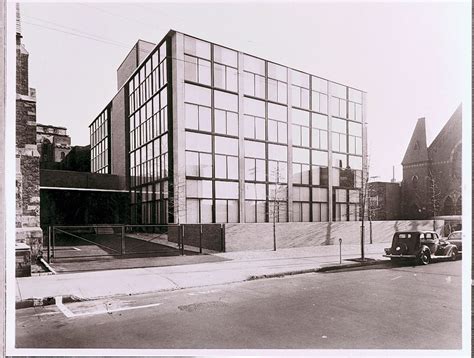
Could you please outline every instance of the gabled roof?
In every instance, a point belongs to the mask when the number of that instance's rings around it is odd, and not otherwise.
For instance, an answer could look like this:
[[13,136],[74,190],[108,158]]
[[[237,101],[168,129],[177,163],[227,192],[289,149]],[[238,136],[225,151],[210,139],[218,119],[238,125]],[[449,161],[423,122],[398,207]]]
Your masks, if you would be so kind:
[[402,162],[402,165],[406,165],[415,163],[424,162],[428,161],[428,153],[426,139],[426,135],[425,118],[419,118],[418,120]]
[[453,149],[462,139],[462,104],[460,104],[447,122],[430,145],[428,149],[430,159],[437,161],[445,161],[450,159],[451,153]]

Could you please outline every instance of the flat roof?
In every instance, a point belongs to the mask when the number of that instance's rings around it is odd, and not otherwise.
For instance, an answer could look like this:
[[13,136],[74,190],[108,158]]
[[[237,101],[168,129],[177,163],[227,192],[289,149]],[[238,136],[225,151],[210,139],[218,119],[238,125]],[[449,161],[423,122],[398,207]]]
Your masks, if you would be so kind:
[[[116,96],[128,82],[140,69],[143,64],[151,57],[155,50],[161,46],[165,41],[169,37],[174,34],[177,33],[190,37],[216,45],[259,59],[277,64],[285,67],[292,70],[304,73],[308,75],[320,78],[336,84],[338,84],[364,93],[368,93],[361,89],[339,82],[298,69],[275,61],[257,56],[217,43],[204,39],[179,31],[172,29],[170,29],[165,35],[154,47],[146,57],[139,63],[135,69],[131,74],[124,82],[117,92],[107,104],[103,108],[99,113],[90,123],[88,127],[91,127],[93,123],[97,120],[101,113],[104,112]],[[140,41],[149,42],[147,43],[154,44],[151,42],[139,39],[132,47],[125,58],[127,57],[133,49],[138,43]],[[119,67],[123,64],[124,59]],[[169,56],[167,53],[167,58]]]

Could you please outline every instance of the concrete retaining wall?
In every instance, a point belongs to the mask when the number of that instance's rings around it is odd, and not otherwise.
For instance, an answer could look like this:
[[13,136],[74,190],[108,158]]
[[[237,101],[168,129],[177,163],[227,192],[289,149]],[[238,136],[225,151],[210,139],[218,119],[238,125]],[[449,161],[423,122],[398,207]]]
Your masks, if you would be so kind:
[[[339,238],[343,239],[343,244],[360,244],[361,222],[318,222],[316,223],[280,223],[276,225],[277,248],[284,248],[329,245],[337,243]],[[225,224],[225,252],[273,249],[273,223],[246,223],[244,224]],[[372,243],[390,243],[395,231],[410,230],[433,230],[433,220],[418,221],[372,221]],[[370,243],[370,222],[365,222],[365,242]],[[436,229],[439,233],[444,224],[444,220],[436,220]]]

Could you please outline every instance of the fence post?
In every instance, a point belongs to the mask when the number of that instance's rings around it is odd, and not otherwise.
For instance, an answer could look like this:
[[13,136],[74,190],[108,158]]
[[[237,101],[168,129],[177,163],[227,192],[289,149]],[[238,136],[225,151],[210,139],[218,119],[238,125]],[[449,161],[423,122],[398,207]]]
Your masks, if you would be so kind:
[[177,242],[178,250],[182,249],[181,248],[180,243],[181,245],[181,232],[182,228],[180,227],[183,225],[179,224],[178,225],[178,233]]
[[182,226],[182,230],[181,243],[181,255],[184,256],[184,242],[185,232],[185,228],[186,227]]
[[56,237],[55,228],[53,225],[52,230],[52,256],[50,257],[55,257],[55,239]]
[[48,243],[47,258],[47,262],[50,263],[51,247],[51,226],[48,226]]
[[224,224],[221,224],[220,226],[221,242],[221,252],[225,252],[225,237]]
[[342,264],[342,238],[339,238],[339,250],[340,262],[338,263]]
[[202,224],[200,224],[200,228],[199,243],[199,251],[201,255],[202,253]]
[[125,252],[125,225],[122,225],[121,228],[121,254],[122,256]]

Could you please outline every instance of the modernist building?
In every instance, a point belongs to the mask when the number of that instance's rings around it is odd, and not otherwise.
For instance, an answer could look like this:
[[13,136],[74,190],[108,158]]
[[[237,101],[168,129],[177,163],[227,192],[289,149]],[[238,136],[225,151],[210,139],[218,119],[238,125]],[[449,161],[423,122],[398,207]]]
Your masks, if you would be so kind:
[[36,139],[40,156],[40,162],[43,167],[47,168],[47,163],[59,163],[64,159],[71,150],[71,139],[69,135],[67,135],[67,129],[64,127],[60,127],[49,125],[38,124],[36,131]]
[[402,196],[401,209],[405,219],[424,219],[436,216],[444,216],[461,215],[462,209],[462,109],[460,105],[430,145],[427,147],[425,121],[424,117],[419,119],[414,130],[402,163],[403,169]]
[[131,195],[131,221],[139,223],[194,223],[271,222],[275,214],[277,221],[336,221],[359,220],[359,198],[366,158],[365,93],[360,90],[219,45],[171,30],[156,46],[141,40],[136,44],[117,71],[118,93],[90,125],[91,143],[91,167],[93,172],[125,176]]

